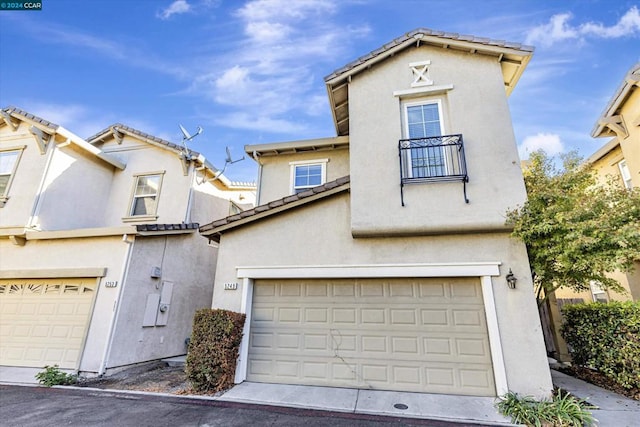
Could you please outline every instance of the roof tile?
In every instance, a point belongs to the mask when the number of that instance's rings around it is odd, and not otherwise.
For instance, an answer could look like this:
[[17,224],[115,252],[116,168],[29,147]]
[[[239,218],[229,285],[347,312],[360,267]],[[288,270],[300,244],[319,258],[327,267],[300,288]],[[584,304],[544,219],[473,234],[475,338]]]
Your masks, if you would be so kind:
[[335,188],[348,184],[350,181],[350,176],[345,176],[299,193],[281,198],[256,207],[252,209],[214,221],[201,227],[200,232],[204,234],[209,234],[208,232],[222,226],[227,225],[245,218],[249,218],[257,215],[295,202],[315,195],[324,193]]

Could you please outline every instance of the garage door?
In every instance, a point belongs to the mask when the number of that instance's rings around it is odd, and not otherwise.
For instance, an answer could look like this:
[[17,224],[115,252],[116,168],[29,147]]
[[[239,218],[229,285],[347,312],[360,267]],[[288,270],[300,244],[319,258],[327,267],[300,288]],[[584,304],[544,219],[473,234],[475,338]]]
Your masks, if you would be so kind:
[[77,369],[96,288],[96,278],[73,278],[71,279],[0,279],[0,365],[10,366],[39,367],[57,364],[62,368]]
[[480,282],[477,278],[438,279],[255,280],[254,288],[247,381],[457,394],[496,396]]

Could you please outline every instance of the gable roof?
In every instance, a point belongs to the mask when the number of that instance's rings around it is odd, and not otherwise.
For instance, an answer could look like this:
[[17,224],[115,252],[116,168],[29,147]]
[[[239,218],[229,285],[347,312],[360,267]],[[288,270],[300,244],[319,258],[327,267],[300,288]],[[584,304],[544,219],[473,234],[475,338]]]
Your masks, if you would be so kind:
[[640,85],[640,61],[632,67],[625,76],[622,82],[608,103],[606,107],[596,123],[591,133],[591,137],[609,137],[616,136],[616,133],[609,125],[617,123],[617,121],[612,122],[612,118],[617,115],[631,95]]
[[233,189],[254,189],[256,184],[249,182],[241,182],[231,181],[216,168],[199,152],[184,148],[179,145],[120,123],[116,123],[88,138],[89,143],[94,145],[112,138],[117,139],[122,138],[123,135],[127,135],[141,141],[160,148],[168,150],[176,154],[182,158],[186,155],[188,159],[194,161],[198,166],[213,176],[219,175],[217,179],[228,188]]
[[0,127],[10,125],[12,117],[20,121],[27,122],[41,131],[54,138],[56,134],[60,136],[70,144],[110,165],[119,169],[124,170],[126,165],[118,160],[108,155],[78,136],[69,131],[63,127],[48,121],[42,118],[23,110],[13,106],[9,106],[1,110],[3,119],[0,123]]
[[293,209],[325,198],[349,190],[350,188],[350,176],[346,176],[309,189],[268,203],[257,206],[252,209],[214,221],[200,227],[200,233],[211,240],[218,242],[220,241],[220,236],[225,232]]
[[419,28],[405,34],[336,70],[324,78],[328,93],[336,130],[339,136],[349,134],[348,89],[348,82],[351,77],[409,47],[423,45],[429,45],[442,48],[493,56],[497,58],[501,66],[507,95],[511,93],[529,61],[534,51],[534,47],[516,43],[455,33],[451,33],[424,28]]

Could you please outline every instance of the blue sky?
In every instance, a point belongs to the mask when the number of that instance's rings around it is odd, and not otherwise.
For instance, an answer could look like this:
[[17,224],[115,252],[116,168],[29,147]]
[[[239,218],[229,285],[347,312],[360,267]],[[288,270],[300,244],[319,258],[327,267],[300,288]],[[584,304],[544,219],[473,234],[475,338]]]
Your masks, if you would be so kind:
[[[234,158],[243,156],[243,145],[335,136],[323,78],[334,70],[413,29],[421,27],[535,45],[535,55],[510,98],[515,133],[523,158],[530,149],[545,148],[551,155],[575,149],[586,158],[607,140],[590,138],[591,129],[628,70],[640,59],[640,1],[619,0],[467,0],[253,0],[249,1],[199,0],[42,0],[43,11],[0,11],[0,107],[14,105],[58,124],[85,138],[118,121],[175,143],[182,141],[178,123],[193,131],[199,124],[205,131],[189,145],[219,167],[224,166],[225,146],[229,146]],[[256,164],[249,159],[230,166],[226,174],[231,180],[254,181]]]

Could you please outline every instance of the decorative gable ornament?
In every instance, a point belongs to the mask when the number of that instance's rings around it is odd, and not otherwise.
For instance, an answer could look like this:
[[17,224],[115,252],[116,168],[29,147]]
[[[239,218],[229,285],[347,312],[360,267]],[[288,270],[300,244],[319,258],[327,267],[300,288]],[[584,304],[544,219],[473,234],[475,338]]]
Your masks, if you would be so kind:
[[430,61],[424,61],[409,63],[409,67],[410,67],[413,74],[414,79],[412,83],[411,82],[411,87],[419,87],[433,85],[433,81],[429,78],[429,71]]

